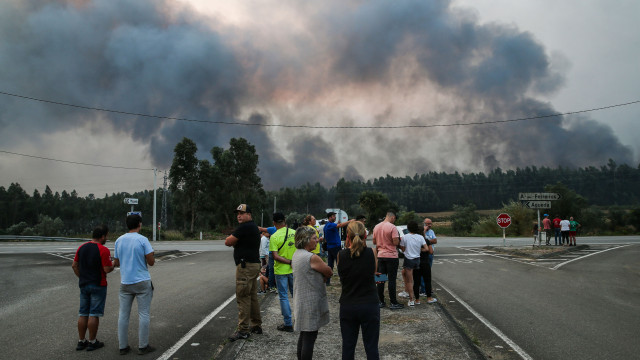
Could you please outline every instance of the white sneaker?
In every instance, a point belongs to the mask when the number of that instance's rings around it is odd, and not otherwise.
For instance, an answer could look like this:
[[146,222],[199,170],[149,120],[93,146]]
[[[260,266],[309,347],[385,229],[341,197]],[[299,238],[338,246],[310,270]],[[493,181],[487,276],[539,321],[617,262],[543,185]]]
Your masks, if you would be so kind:
[[415,302],[410,300],[408,303],[408,306],[412,306],[411,307],[415,306]]
[[402,297],[409,297],[409,294],[405,291],[403,291],[397,294],[399,295],[397,296]]
[[437,299],[436,298],[432,298],[432,299],[427,301],[427,303],[436,303],[437,301]]

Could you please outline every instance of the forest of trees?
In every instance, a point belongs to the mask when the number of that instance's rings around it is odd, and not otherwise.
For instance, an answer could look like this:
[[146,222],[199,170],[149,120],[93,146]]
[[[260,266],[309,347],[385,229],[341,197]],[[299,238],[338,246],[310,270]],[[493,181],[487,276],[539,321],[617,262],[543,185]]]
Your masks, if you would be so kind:
[[[499,168],[487,173],[456,173],[432,172],[403,177],[386,176],[364,182],[337,179],[334,186],[327,188],[319,184],[304,184],[299,187],[265,191],[257,172],[259,157],[253,145],[241,138],[232,139],[227,150],[217,147],[211,149],[211,161],[196,158],[197,146],[191,139],[184,138],[175,148],[174,157],[169,176],[171,184],[167,191],[167,228],[193,235],[197,231],[223,230],[233,228],[235,220],[231,211],[238,204],[244,202],[251,204],[254,210],[254,218],[259,224],[263,216],[268,224],[276,200],[277,210],[289,214],[301,214],[311,213],[322,219],[326,208],[343,208],[351,215],[362,213],[374,218],[375,199],[382,199],[399,210],[419,213],[452,210],[456,206],[471,206],[478,209],[497,209],[516,200],[519,192],[534,192],[568,190],[580,197],[580,206],[586,208],[590,206],[637,208],[640,204],[640,166],[619,165],[612,161],[599,167],[573,168],[528,167],[505,171]],[[0,234],[63,236],[88,233],[96,224],[105,223],[113,229],[124,229],[124,218],[129,208],[122,201],[127,197],[139,198],[136,210],[142,211],[144,224],[151,227],[153,200],[153,189],[135,193],[115,193],[98,198],[93,194],[81,198],[74,190],[53,193],[47,185],[42,195],[37,189],[30,195],[16,182],[6,188],[0,185]],[[158,222],[161,212],[163,189],[157,189]]]

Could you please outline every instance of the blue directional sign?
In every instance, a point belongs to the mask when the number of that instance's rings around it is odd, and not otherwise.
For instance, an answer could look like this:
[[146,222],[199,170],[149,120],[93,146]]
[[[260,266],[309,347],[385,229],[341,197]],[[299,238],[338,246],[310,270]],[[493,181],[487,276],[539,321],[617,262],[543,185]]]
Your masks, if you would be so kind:
[[131,212],[127,212],[127,216],[132,215],[138,215],[142,217],[142,215],[141,211],[129,211]]

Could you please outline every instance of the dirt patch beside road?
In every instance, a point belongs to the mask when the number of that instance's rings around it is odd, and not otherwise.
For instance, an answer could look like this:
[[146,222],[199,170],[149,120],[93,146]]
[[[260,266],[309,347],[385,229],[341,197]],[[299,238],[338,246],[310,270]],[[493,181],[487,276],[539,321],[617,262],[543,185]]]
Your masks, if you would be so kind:
[[534,259],[550,258],[577,251],[590,249],[589,245],[581,245],[577,246],[547,246],[533,247],[529,246],[525,247],[501,247],[489,246],[483,247],[483,249],[496,252],[525,258]]

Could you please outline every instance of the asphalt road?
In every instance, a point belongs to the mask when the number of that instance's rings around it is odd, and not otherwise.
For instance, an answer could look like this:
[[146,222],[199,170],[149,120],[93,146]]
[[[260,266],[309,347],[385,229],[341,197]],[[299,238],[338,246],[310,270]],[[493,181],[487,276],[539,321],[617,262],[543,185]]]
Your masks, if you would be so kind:
[[534,359],[623,359],[638,358],[640,351],[637,335],[640,331],[640,264],[640,245],[636,244],[622,247],[609,246],[610,250],[591,254],[585,252],[555,270],[544,262],[534,263],[515,261],[509,258],[484,255],[461,248],[437,247],[437,259],[433,267],[434,280],[444,285],[508,337]]
[[[441,237],[437,246],[437,257],[433,267],[434,279],[451,290],[504,333],[532,357],[542,359],[636,358],[640,347],[634,335],[640,332],[640,266],[637,260],[640,253],[640,236],[579,238],[578,243],[590,243],[594,249],[611,249],[604,252],[583,252],[575,257],[567,257],[561,262],[526,262],[479,252],[481,245],[502,245],[502,238],[465,238]],[[0,247],[0,318],[4,348],[0,357],[31,359],[45,357],[54,359],[85,358],[110,359],[117,355],[118,271],[108,275],[110,287],[104,317],[101,322],[98,338],[106,343],[106,348],[91,353],[75,351],[78,298],[77,279],[69,266],[78,243],[35,243],[1,242]],[[231,252],[221,241],[153,242],[155,250],[182,250],[181,257],[172,256],[159,260],[151,270],[155,291],[151,314],[151,344],[159,349],[151,358],[158,358],[174,346],[176,351],[171,358],[210,359],[234,328],[237,318],[235,302],[222,306],[234,293],[234,276]],[[130,345],[137,346],[137,319],[133,313],[130,328]],[[507,245],[529,245],[531,238],[508,238]],[[191,331],[195,334],[185,342],[184,335]],[[617,244],[637,244],[615,249]],[[106,244],[112,249],[113,241]]]
[[[117,341],[118,287],[120,277],[117,271],[108,275],[109,286],[105,315],[101,320],[98,339],[106,343],[105,348],[90,353],[85,351],[76,352],[78,299],[79,295],[77,280],[70,266],[72,261],[67,258],[43,253],[29,254],[0,254],[0,319],[3,346],[0,359],[36,359],[45,357],[49,359],[104,359],[138,357],[135,352],[119,358]],[[179,341],[183,336],[235,293],[233,262],[230,252],[204,252],[187,254],[188,256],[158,261],[150,270],[155,289],[151,312],[150,343],[159,349],[149,358],[157,358]],[[234,328],[237,320],[235,301],[220,312],[174,355],[181,358],[210,358]],[[137,318],[134,304],[129,331],[129,342],[132,348],[137,348]]]

